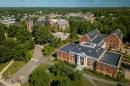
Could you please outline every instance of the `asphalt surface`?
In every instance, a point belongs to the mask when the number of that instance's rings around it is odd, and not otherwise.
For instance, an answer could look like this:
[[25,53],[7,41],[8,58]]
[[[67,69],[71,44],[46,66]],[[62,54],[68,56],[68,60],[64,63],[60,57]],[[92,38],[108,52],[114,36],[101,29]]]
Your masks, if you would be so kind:
[[47,61],[49,60],[47,58],[43,58],[42,52],[42,48],[37,45],[36,45],[34,49],[34,54],[31,60],[32,61],[30,61],[22,68],[10,78],[6,81],[13,84],[15,84],[13,83],[20,82],[22,84],[26,82],[27,80],[28,82],[28,78],[30,74],[31,74],[34,69],[36,69],[36,67],[38,67],[41,63],[48,64],[53,64],[49,62],[51,61]]

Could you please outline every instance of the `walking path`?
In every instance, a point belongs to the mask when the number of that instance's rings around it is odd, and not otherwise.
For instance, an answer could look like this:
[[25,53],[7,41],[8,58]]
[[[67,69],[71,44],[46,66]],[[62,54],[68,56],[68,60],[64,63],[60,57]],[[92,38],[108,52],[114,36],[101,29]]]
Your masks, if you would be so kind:
[[32,72],[34,70],[41,64],[44,63],[44,64],[53,65],[53,63],[49,61],[49,59],[48,58],[44,58],[42,54],[42,47],[41,47],[37,45],[35,47],[33,56],[31,60],[22,68],[20,70],[7,80],[6,81],[13,84],[17,82],[21,82],[19,83],[23,84],[28,81],[28,78],[29,76]]

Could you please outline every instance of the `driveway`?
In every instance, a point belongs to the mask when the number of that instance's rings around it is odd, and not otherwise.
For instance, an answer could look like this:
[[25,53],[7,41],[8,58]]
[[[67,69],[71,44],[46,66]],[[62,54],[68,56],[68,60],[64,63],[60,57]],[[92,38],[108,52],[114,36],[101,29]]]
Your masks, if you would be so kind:
[[31,74],[33,70],[37,68],[41,63],[47,64],[51,65],[49,64],[52,64],[49,60],[48,58],[43,58],[42,52],[42,48],[40,46],[36,45],[34,49],[34,53],[32,59],[22,68],[10,78],[7,80],[6,81],[13,84],[19,81],[22,85],[24,83],[29,80],[28,79],[28,78],[30,74]]

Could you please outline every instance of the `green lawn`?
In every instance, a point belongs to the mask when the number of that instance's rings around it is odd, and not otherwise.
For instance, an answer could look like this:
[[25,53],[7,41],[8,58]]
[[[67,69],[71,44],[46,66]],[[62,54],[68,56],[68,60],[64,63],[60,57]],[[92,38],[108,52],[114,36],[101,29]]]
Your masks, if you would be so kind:
[[109,80],[109,81],[122,82],[120,83],[130,84],[130,80],[123,79],[122,81],[118,81],[113,79],[113,78],[106,76],[100,73],[90,71],[90,70],[85,71],[87,70],[84,71],[84,72],[93,76],[98,77],[102,79]]
[[96,81],[94,79],[94,83],[95,82],[97,86],[117,86],[115,85],[114,85],[102,82]]
[[1,71],[8,65],[10,61],[4,63],[0,63],[0,71]]
[[26,53],[26,57],[28,61],[29,60],[33,57],[34,49],[31,50]]
[[90,70],[85,71],[87,70],[84,71],[84,72],[93,76],[98,77],[102,79],[113,81],[116,81],[114,80],[110,77],[106,76],[101,73],[93,72]]
[[29,86],[29,83],[27,81],[26,83],[21,86]]
[[17,71],[23,67],[27,62],[23,61],[15,61],[3,74],[3,78],[6,79],[7,79],[17,72]]

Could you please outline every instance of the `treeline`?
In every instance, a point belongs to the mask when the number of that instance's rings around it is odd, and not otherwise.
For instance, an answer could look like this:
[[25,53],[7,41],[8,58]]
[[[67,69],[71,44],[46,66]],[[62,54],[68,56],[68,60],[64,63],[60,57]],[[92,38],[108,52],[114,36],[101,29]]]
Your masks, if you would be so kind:
[[34,42],[32,38],[33,38],[32,34],[28,32],[21,26],[11,26],[7,27],[1,24],[0,27],[0,62],[4,62],[8,61],[12,59],[19,60],[25,60],[23,61],[27,60],[26,61],[30,59],[32,57],[28,57],[31,55],[29,55],[29,51],[33,49],[34,47]]
[[44,15],[45,14],[53,13],[62,14],[76,12],[81,12],[85,13],[89,11],[92,12],[97,16],[104,15],[108,15],[110,13],[117,14],[117,16],[119,12],[119,14],[123,14],[127,15],[125,14],[129,15],[130,14],[129,12],[129,8],[84,8],[86,7],[82,8],[84,7],[80,8],[81,7],[77,8],[79,7],[75,8],[77,7],[73,8],[64,8],[60,7],[62,8],[52,7],[47,7],[41,8],[43,7],[38,7],[32,8],[34,7],[27,8],[25,7],[21,8],[23,7],[14,8],[10,8],[6,7],[8,8],[0,8],[0,15],[9,15],[9,14],[13,15],[11,14],[16,15],[19,13],[22,14],[31,14],[36,13],[40,11],[42,11]]

